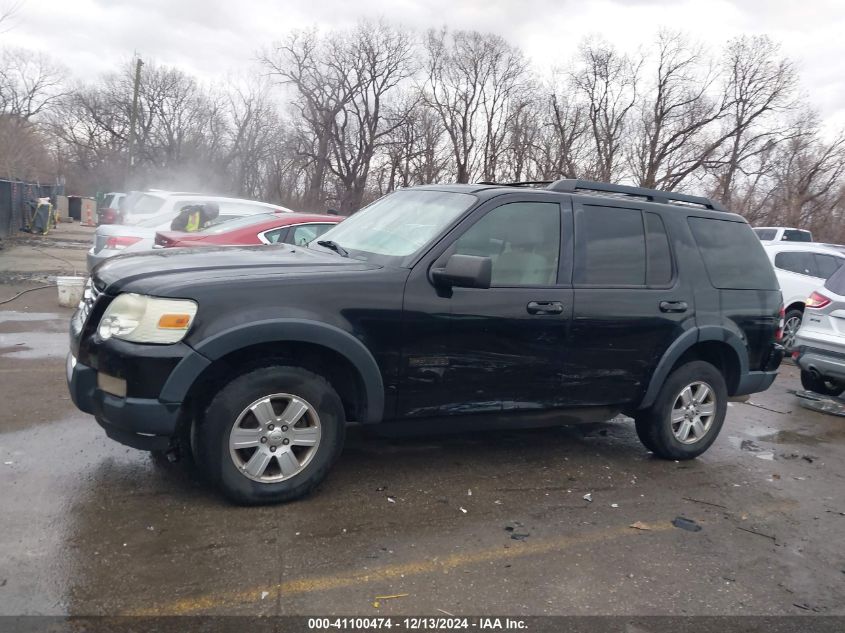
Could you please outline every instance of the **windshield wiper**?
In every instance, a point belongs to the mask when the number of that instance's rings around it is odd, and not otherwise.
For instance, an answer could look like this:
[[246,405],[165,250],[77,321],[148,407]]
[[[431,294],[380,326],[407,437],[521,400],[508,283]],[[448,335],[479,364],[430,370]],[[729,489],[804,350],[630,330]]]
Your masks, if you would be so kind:
[[335,242],[330,240],[318,240],[317,243],[319,245],[330,249],[336,252],[340,255],[344,257],[349,257],[349,253],[341,246]]

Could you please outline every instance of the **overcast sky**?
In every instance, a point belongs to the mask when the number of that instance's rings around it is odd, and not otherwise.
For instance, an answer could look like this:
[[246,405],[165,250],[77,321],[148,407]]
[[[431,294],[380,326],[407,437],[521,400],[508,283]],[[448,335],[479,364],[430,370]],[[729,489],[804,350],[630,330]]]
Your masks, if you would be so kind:
[[[569,59],[582,36],[595,33],[631,52],[648,41],[661,26],[684,30],[716,52],[726,40],[741,33],[770,35],[799,66],[803,90],[831,127],[845,127],[845,0],[368,0],[25,0],[8,30],[0,36],[1,43],[52,51],[81,80],[115,68],[135,52],[164,64],[175,65],[209,80],[250,67],[258,50],[291,29],[315,26],[326,29],[351,25],[361,18],[380,19],[422,30],[431,27],[469,28],[495,32],[521,46],[542,72]],[[16,0],[0,0],[1,7]]]

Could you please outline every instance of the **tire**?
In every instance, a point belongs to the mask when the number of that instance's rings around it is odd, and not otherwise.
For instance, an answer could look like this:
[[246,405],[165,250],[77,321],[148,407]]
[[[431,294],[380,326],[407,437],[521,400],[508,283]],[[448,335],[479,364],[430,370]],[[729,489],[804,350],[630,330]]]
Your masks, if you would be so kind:
[[[783,346],[785,347],[787,351],[791,351],[794,341],[795,334],[799,329],[803,319],[803,311],[791,308],[784,316]],[[794,323],[797,318],[797,324]]]
[[[657,456],[664,459],[681,460],[693,459],[706,451],[715,440],[723,425],[727,409],[727,390],[723,376],[715,366],[703,361],[692,361],[677,368],[668,376],[651,407],[638,413],[635,419],[637,433],[642,443]],[[691,396],[690,404],[697,410],[686,410],[682,394],[688,388],[687,400]],[[713,411],[709,416],[705,411]],[[700,395],[701,401],[695,402]],[[679,421],[677,416],[683,416]]]
[[[278,365],[253,370],[239,376],[222,388],[211,401],[193,435],[198,464],[205,477],[230,500],[243,506],[285,502],[307,495],[321,482],[342,450],[346,428],[343,406],[337,393],[323,377],[299,367]],[[234,426],[238,426],[239,447],[232,445]]]
[[845,391],[845,386],[832,381],[826,380],[822,377],[818,377],[806,370],[802,370],[800,378],[802,386],[807,390],[823,395],[837,397]]

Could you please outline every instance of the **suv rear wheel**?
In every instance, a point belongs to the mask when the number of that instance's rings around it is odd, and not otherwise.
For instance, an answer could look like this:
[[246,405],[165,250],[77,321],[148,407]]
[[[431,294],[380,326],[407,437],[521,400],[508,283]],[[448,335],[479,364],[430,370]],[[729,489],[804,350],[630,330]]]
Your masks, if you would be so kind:
[[668,377],[651,407],[638,413],[635,418],[637,433],[643,444],[656,455],[662,458],[681,460],[694,458],[703,453],[715,440],[723,424],[727,408],[727,391],[724,378],[715,366],[702,361],[693,361],[676,368]]
[[835,397],[840,395],[845,391],[845,387],[840,383],[831,381],[802,369],[800,378],[802,386],[807,390],[823,395],[831,396]]
[[219,391],[207,408],[202,423],[194,430],[194,444],[199,454],[198,463],[205,474],[230,500],[243,504],[260,504],[288,501],[305,495],[320,483],[341,451],[345,437],[345,421],[341,400],[330,384],[322,377],[299,367],[287,366],[272,366],[251,371],[234,379]]

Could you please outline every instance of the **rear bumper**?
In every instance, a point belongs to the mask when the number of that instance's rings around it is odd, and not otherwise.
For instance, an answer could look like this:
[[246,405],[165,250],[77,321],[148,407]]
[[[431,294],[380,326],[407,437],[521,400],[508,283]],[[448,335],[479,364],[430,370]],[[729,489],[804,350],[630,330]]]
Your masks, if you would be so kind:
[[68,386],[72,401],[81,411],[94,415],[97,421],[105,430],[109,437],[126,445],[143,450],[164,450],[170,445],[171,439],[176,433],[181,409],[179,404],[163,403],[154,399],[126,397],[122,398],[105,392],[97,388],[97,371],[76,361],[72,354],[68,354],[66,365],[66,374]]
[[772,384],[777,376],[777,371],[785,355],[785,348],[779,344],[773,344],[770,348],[768,354],[765,358],[762,371],[749,371],[741,376],[736,389],[732,396],[738,396],[761,392],[767,390]]
[[[95,254],[93,248],[87,252],[86,259],[87,269],[89,273],[91,272],[96,265],[107,259],[111,256],[110,252],[103,249]],[[107,253],[105,255],[102,253]]]
[[747,395],[764,391],[769,388],[777,377],[777,371],[769,372],[749,372],[741,377],[736,392],[730,395],[737,396]]
[[845,353],[840,353],[802,345],[797,348],[798,355],[796,362],[802,370],[816,373],[825,378],[830,378],[845,382]]

